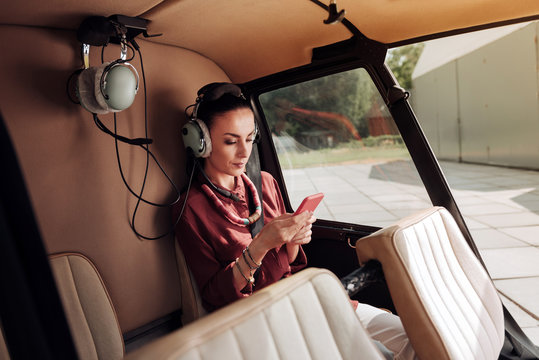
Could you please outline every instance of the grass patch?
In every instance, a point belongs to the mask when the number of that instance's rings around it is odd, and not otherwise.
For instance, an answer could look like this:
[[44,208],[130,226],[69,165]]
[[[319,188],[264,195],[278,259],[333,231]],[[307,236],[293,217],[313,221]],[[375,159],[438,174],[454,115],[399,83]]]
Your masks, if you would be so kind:
[[361,163],[370,163],[404,159],[408,160],[410,157],[406,148],[396,144],[392,144],[387,146],[361,147],[351,146],[353,147],[342,147],[327,149],[313,150],[306,152],[287,152],[279,155],[279,160],[282,168],[287,169],[313,167],[324,165],[352,164]]

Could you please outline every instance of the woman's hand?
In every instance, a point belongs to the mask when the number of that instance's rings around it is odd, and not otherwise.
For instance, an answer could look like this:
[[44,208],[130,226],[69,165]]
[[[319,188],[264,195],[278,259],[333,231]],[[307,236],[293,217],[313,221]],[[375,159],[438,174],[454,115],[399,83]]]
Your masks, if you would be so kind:
[[306,225],[302,227],[290,242],[290,244],[293,244],[300,245],[309,243],[311,241],[312,229],[312,225],[316,220],[312,212],[309,212],[310,216],[307,221]]
[[260,262],[269,250],[283,245],[289,243],[295,245],[304,244],[310,241],[312,232],[311,228],[313,223],[316,219],[311,212],[307,211],[297,215],[289,214],[284,214],[274,219],[263,227],[261,231],[255,237],[249,247],[251,253],[257,262]]
[[309,243],[311,241],[312,229],[312,225],[316,220],[312,213],[307,223],[296,235],[292,240],[292,241],[286,244],[287,251],[289,264],[293,263],[296,259],[299,252],[300,245]]

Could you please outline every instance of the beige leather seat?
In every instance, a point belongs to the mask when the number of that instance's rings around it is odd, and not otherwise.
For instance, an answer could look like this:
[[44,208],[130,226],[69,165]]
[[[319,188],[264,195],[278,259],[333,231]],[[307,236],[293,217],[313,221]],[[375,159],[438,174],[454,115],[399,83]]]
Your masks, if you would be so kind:
[[0,322],[0,359],[5,360],[11,359],[10,358],[10,357],[5,340],[3,332],[3,328]]
[[[182,359],[213,359],[259,358],[262,353],[268,358],[291,359],[332,358],[355,359],[359,357],[366,359],[383,359],[359,322],[338,279],[329,271],[318,269],[308,269],[259,291],[252,296],[237,302],[137,350],[127,357],[135,359],[163,359],[167,358]],[[65,253],[51,256],[50,262],[79,357],[81,359],[122,359],[125,354],[122,337],[113,306],[98,271],[88,258],[76,253]],[[191,288],[192,294],[182,293],[182,298],[197,296],[195,289]],[[193,306],[197,305],[197,299],[191,299]],[[179,251],[180,268],[183,257]]]
[[382,356],[361,325],[339,280],[329,271],[310,268],[259,291],[247,298],[240,300],[146,346],[128,355],[126,359],[260,359],[382,359]]
[[504,323],[502,305],[496,290],[489,276],[466,242],[452,216],[444,208],[434,207],[404,219],[391,226],[359,240],[356,244],[356,250],[361,264],[375,258],[381,262],[393,301],[416,353],[422,359],[497,359],[504,341]]
[[66,315],[76,349],[80,359],[106,359],[113,360],[123,358],[125,350],[121,333],[114,308],[103,282],[95,267],[88,258],[76,253],[64,253],[50,256],[50,262],[58,290]]
[[[80,253],[61,253],[50,256],[50,262],[75,344],[80,359],[120,359],[124,357],[125,349],[122,334],[112,302],[97,269],[89,259]],[[177,264],[181,286],[182,312],[182,323],[187,324],[197,319],[206,313],[202,307],[196,286],[188,268],[180,248],[176,245]],[[0,356],[4,352],[5,344],[1,340],[0,345]]]
[[180,281],[181,300],[182,312],[182,324],[186,325],[198,319],[206,314],[206,312],[202,305],[202,301],[195,281],[187,265],[182,251],[177,241],[175,241],[176,260]]

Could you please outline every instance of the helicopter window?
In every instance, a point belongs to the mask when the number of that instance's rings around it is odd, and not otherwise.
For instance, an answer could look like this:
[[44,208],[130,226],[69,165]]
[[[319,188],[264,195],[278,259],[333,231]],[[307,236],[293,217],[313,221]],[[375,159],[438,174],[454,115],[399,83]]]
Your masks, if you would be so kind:
[[359,68],[286,87],[260,95],[260,101],[270,128],[292,207],[296,208],[305,196],[323,191],[325,197],[315,213],[317,218],[378,226],[386,226],[403,217],[431,205],[430,201],[396,125],[377,89],[366,70]]

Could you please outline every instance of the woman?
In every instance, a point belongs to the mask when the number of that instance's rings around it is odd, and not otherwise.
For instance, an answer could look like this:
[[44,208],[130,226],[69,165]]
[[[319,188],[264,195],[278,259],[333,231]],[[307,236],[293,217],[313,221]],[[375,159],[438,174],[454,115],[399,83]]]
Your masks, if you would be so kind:
[[[204,306],[208,311],[212,311],[292,274],[306,266],[306,257],[300,245],[310,242],[312,223],[316,220],[310,211],[295,215],[287,214],[277,183],[270,174],[262,171],[262,192],[263,204],[259,203],[255,187],[245,175],[245,167],[250,155],[256,130],[254,116],[248,102],[243,99],[239,88],[229,84],[210,84],[200,90],[192,117],[202,121],[203,132],[208,133],[211,146],[192,185],[182,216],[177,226],[177,238],[199,288]],[[358,316],[373,338],[380,341],[394,353],[396,358],[413,358],[414,354],[398,317],[368,305],[356,303]],[[248,226],[259,218],[259,210],[249,213],[249,200],[264,210],[264,227],[253,239]],[[175,216],[179,215],[181,206],[185,201],[185,194],[175,210]],[[228,87],[226,91],[221,91],[223,86]]]

